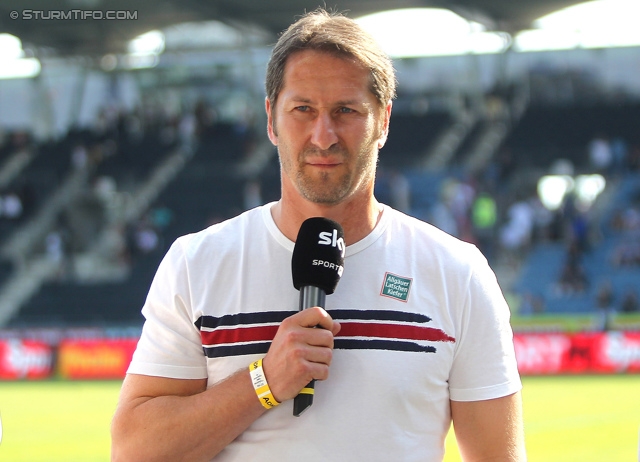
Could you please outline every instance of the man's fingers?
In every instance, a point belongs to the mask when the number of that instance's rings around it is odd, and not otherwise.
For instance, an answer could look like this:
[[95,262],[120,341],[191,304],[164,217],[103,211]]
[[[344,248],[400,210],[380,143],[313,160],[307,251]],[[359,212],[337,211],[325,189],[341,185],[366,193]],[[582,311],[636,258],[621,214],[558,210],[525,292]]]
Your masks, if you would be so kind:
[[334,336],[340,329],[339,323],[335,322],[325,310],[319,307],[313,307],[297,313],[285,319],[280,326],[266,356],[263,361],[263,366],[273,394],[279,400],[293,398],[311,379],[322,380],[327,379],[333,354]]
[[293,316],[293,318],[297,318],[300,326],[305,327],[315,327],[317,326],[330,331],[333,331],[333,320],[329,314],[321,307],[311,307],[300,312]]

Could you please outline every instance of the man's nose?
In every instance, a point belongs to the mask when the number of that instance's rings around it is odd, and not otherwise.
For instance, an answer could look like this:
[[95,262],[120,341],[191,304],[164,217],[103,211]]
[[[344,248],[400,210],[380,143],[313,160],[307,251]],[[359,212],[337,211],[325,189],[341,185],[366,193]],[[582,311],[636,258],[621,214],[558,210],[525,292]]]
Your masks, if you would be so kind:
[[329,113],[320,112],[313,122],[311,137],[311,143],[322,150],[327,150],[339,141],[336,133],[336,123]]

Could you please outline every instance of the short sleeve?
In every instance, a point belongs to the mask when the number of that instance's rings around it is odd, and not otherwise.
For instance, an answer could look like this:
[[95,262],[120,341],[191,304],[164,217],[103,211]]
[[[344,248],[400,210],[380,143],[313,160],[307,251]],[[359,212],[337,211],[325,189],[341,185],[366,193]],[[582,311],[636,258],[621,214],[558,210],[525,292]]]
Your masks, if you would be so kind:
[[520,390],[522,386],[517,366],[513,342],[513,335],[510,323],[510,312],[494,273],[481,253],[475,248],[470,257],[472,267],[469,274],[468,289],[458,321],[459,335],[449,380],[450,398],[456,401],[471,401],[491,399],[509,395]]
[[145,321],[140,339],[127,373],[183,379],[198,379],[207,377],[206,358],[203,351],[200,333],[194,322],[191,302],[188,267],[183,249],[184,244],[188,236],[177,239],[171,247],[160,264],[151,285],[142,311]]

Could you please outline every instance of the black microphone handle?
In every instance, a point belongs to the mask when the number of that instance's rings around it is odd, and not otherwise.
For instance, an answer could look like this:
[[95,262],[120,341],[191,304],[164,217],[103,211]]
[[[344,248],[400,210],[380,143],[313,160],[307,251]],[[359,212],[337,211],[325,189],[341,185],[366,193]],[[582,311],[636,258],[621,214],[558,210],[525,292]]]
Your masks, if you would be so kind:
[[[299,309],[301,311],[305,309],[317,306],[324,308],[325,306],[326,294],[323,289],[313,286],[302,286],[300,290]],[[312,405],[313,401],[315,380],[313,380],[294,398],[293,411],[293,415],[297,417],[299,416]]]

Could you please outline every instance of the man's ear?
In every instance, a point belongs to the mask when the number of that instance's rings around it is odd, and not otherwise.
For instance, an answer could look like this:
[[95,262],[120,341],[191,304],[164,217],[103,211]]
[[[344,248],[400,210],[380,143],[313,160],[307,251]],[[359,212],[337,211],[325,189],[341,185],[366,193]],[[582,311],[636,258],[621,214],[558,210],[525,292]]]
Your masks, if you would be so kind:
[[273,114],[271,105],[271,101],[267,98],[265,98],[265,108],[267,116],[267,128],[268,136],[273,145],[277,147],[277,135],[276,130],[274,125]]
[[390,118],[392,107],[392,101],[390,101],[385,108],[383,117],[384,117],[382,126],[380,136],[378,140],[378,149],[382,148],[386,142],[388,136],[389,130],[389,126]]

